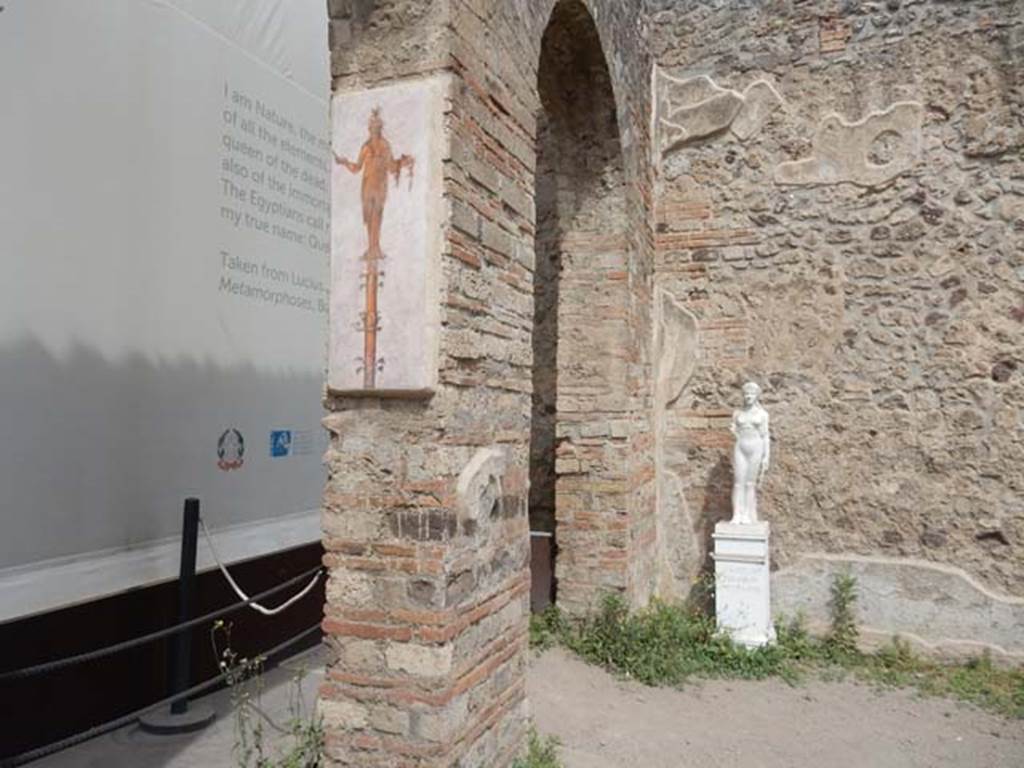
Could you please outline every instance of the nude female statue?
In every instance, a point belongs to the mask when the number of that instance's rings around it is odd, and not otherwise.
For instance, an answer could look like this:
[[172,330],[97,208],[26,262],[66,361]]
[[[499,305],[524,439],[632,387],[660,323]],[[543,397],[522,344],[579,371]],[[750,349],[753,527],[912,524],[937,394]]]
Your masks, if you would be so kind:
[[744,407],[733,412],[731,430],[735,438],[735,444],[733,458],[734,482],[732,498],[733,510],[732,524],[758,523],[756,504],[756,488],[761,484],[769,466],[770,449],[769,418],[767,411],[759,404],[760,388],[755,382],[747,382],[742,387]]

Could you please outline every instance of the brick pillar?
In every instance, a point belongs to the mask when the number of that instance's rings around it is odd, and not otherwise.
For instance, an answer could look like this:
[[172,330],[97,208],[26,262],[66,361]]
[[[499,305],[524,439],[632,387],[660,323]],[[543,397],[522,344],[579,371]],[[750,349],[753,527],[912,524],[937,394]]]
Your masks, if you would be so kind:
[[[520,748],[526,731],[525,668],[527,646],[529,541],[526,510],[530,399],[531,237],[532,144],[521,125],[521,108],[492,99],[481,78],[465,71],[450,55],[453,4],[414,0],[398,16],[368,3],[338,1],[335,22],[351,39],[332,48],[335,90],[344,91],[441,77],[447,83],[443,108],[441,245],[435,259],[439,304],[437,380],[431,395],[415,399],[357,398],[328,393],[326,425],[331,434],[323,519],[325,561],[330,570],[324,626],[333,655],[320,696],[330,766],[421,768],[507,768]],[[418,157],[416,179],[434,171]],[[399,265],[385,263],[390,279]]]
[[[320,709],[326,723],[328,764],[337,766],[494,767],[510,764],[525,731],[525,670],[528,599],[528,535],[525,511],[525,473],[509,467],[507,448],[480,448],[459,476],[416,481],[400,469],[392,480],[369,477],[357,466],[373,459],[344,437],[360,417],[358,411],[333,414],[326,422],[336,439],[331,455],[332,477],[325,499],[325,564],[331,569],[324,627],[335,656],[321,691]],[[408,465],[409,455],[398,449],[396,466]]]

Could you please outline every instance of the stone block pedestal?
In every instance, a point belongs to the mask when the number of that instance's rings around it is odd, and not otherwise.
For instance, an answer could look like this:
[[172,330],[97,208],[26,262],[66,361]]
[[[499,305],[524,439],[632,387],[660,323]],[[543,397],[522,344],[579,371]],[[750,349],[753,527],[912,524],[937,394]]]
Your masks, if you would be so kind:
[[714,534],[715,586],[715,602],[718,630],[728,632],[734,641],[747,647],[759,647],[775,641],[770,606],[769,545],[769,523],[738,524],[722,522],[716,525]]

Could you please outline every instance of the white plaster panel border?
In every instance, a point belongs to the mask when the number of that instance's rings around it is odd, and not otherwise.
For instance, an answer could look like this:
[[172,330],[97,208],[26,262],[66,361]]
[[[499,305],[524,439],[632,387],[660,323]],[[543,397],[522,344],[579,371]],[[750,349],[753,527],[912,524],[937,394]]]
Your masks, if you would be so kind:
[[662,156],[694,140],[711,136],[730,128],[735,137],[744,142],[756,135],[770,115],[785,102],[772,83],[762,78],[751,82],[742,92],[719,86],[707,73],[678,78],[662,70],[657,64],[652,64],[651,87],[653,103],[651,112],[652,162],[658,168]]
[[[830,113],[823,118],[817,127],[812,142],[812,155],[799,160],[784,162],[777,165],[774,174],[776,183],[782,185],[825,185],[849,182],[866,188],[883,184],[908,171],[920,161],[923,143],[922,130],[924,107],[917,101],[900,101],[892,104],[884,110],[871,112],[859,121],[850,122],[838,113]],[[887,133],[897,138],[892,149],[893,156],[886,162],[874,163],[870,156],[873,143]]]
[[700,361],[701,347],[699,324],[696,317],[677,300],[670,291],[659,285],[654,290],[654,337],[652,343],[655,373],[654,431],[655,435],[656,511],[655,518],[658,544],[657,589],[659,596],[670,599],[684,599],[700,569],[701,547],[685,497],[682,479],[670,468],[666,448],[666,414],[682,394]]
[[810,553],[800,556],[795,563],[772,574],[773,615],[791,619],[799,613],[805,615],[812,631],[821,631],[828,627],[830,587],[836,574],[847,573],[856,578],[858,597],[856,604],[859,628],[866,645],[876,646],[889,642],[894,634],[933,654],[955,657],[977,655],[986,649],[1005,660],[1024,660],[1024,598],[995,592],[956,566],[908,558]]

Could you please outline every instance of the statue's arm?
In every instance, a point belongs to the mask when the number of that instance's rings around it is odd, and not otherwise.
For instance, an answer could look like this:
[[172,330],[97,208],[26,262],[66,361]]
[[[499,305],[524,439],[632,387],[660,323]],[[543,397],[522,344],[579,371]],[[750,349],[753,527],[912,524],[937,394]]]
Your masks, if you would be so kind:
[[737,434],[738,428],[738,411],[734,411],[731,418],[730,427],[730,431],[734,438]]

